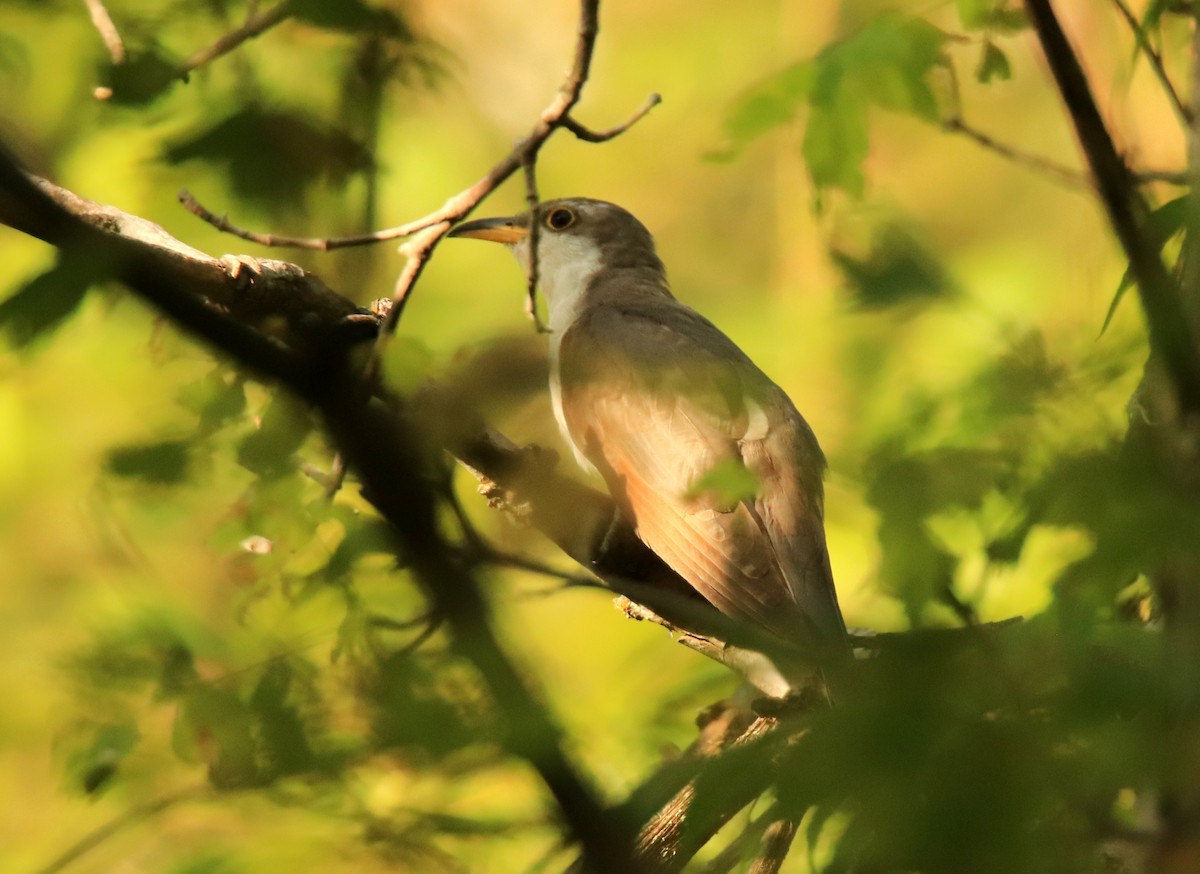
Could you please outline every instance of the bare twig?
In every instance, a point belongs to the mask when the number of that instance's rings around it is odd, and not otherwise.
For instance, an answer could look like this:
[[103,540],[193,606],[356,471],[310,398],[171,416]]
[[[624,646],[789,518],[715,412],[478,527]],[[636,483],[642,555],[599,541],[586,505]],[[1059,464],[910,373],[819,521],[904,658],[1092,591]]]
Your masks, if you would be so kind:
[[102,0],[85,0],[93,25],[99,33],[109,53],[113,65],[124,63],[127,57],[123,41],[115,25]]
[[1182,412],[1200,415],[1200,349],[1182,306],[1178,291],[1161,259],[1158,248],[1148,237],[1145,228],[1149,210],[1136,185],[1132,174],[1117,151],[1092,96],[1090,86],[1048,0],[1025,0],[1025,5],[1090,166],[1095,184],[1112,226],[1130,262],[1130,272],[1136,281],[1148,325],[1152,349],[1160,356],[1170,376]]
[[1178,117],[1185,125],[1190,124],[1192,115],[1190,110],[1179,95],[1168,75],[1161,55],[1150,42],[1148,36],[1127,4],[1124,0],[1112,0],[1114,5],[1131,30],[1141,52],[1145,55]]
[[1191,184],[1191,180],[1187,171],[1163,170],[1151,170],[1139,170],[1135,172],[1135,178],[1140,183],[1165,183],[1177,186],[1186,186]]
[[[583,86],[587,80],[598,27],[598,0],[581,0],[580,20],[573,64],[558,91],[527,136],[521,139],[508,154],[475,183],[449,198],[440,208],[405,224],[366,234],[333,238],[301,237],[251,231],[240,227],[207,209],[186,192],[180,193],[180,201],[191,212],[220,230],[245,240],[269,246],[324,250],[372,244],[401,238],[444,222],[454,223],[463,219],[490,193],[526,163],[530,156],[535,155],[557,128],[569,126],[566,120],[578,101]],[[625,123],[603,134],[597,143],[614,137],[625,131],[659,102],[653,95],[647,104]],[[587,130],[572,119],[571,124],[582,130]]]
[[1091,186],[1087,174],[1062,165],[1044,157],[1027,153],[999,141],[969,124],[959,116],[943,119],[942,126],[944,130],[962,135],[1001,157],[1049,176],[1064,186],[1074,189],[1087,188]]
[[537,290],[540,277],[540,260],[539,256],[541,232],[541,217],[539,213],[540,197],[538,191],[536,176],[537,152],[530,152],[523,162],[523,174],[525,181],[527,207],[530,215],[529,256],[527,272],[527,287],[525,310],[538,333],[549,333],[550,329],[543,324],[537,311]]
[[[706,810],[703,822],[689,814],[696,792],[696,781],[689,781],[649,819],[638,835],[636,849],[637,856],[655,872],[672,872],[681,870],[698,850],[734,815],[762,791],[769,782],[769,776],[764,772],[762,785],[751,785],[748,780],[736,786],[720,807]],[[763,740],[777,725],[776,718],[759,716],[731,739],[724,732],[705,750],[699,754],[702,759],[712,758],[726,748],[743,747]]]
[[775,816],[767,827],[763,840],[763,849],[750,867],[748,874],[777,874],[787,856],[796,833],[798,824],[794,816],[781,812],[775,812]]
[[251,14],[242,26],[225,34],[210,46],[194,54],[180,65],[180,73],[184,75],[209,63],[233,50],[245,42],[260,35],[289,17],[291,13],[292,0],[282,0],[264,12]]
[[134,806],[120,815],[85,835],[69,847],[55,859],[38,870],[38,874],[57,874],[65,869],[75,861],[116,834],[140,822],[154,817],[181,802],[196,800],[211,794],[212,790],[205,786],[197,786],[171,793],[145,803]]
[[641,107],[637,110],[623,123],[601,131],[595,131],[581,124],[568,114],[562,118],[562,126],[566,128],[579,139],[591,143],[602,143],[621,135],[640,120],[662,101],[661,95],[657,93],[652,93]]

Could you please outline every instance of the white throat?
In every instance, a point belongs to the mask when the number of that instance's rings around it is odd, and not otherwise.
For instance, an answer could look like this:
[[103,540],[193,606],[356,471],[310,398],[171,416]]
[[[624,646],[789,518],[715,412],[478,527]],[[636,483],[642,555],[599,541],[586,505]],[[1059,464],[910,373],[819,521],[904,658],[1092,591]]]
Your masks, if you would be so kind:
[[[550,393],[554,414],[564,438],[572,449],[577,461],[586,471],[595,472],[595,468],[583,453],[569,431],[563,411],[559,356],[562,339],[581,311],[584,296],[592,278],[602,268],[601,250],[588,238],[572,235],[543,232],[539,237],[539,287],[547,303],[550,333],[549,337]],[[528,269],[529,245],[526,239],[510,247],[520,264]]]

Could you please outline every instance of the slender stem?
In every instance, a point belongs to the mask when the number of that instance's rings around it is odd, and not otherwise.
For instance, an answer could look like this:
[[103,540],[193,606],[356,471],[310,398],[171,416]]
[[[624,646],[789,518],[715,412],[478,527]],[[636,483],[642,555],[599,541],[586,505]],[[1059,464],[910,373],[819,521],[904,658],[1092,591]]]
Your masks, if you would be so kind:
[[127,56],[123,41],[109,13],[101,0],[85,0],[93,25],[101,36],[110,55],[111,60],[114,65],[124,63]]
[[1025,0],[1025,5],[1090,166],[1097,190],[1114,230],[1130,262],[1130,273],[1134,276],[1148,324],[1151,346],[1166,364],[1182,411],[1200,415],[1200,350],[1183,310],[1178,289],[1164,266],[1157,248],[1144,231],[1149,211],[1132,174],[1117,151],[1092,96],[1090,86],[1048,0]]
[[210,46],[194,54],[180,65],[180,74],[185,74],[201,67],[232,51],[245,42],[260,35],[289,17],[292,0],[283,0],[262,13],[251,14],[242,26],[223,35]]
[[1189,125],[1193,114],[1182,99],[1168,76],[1161,54],[1151,44],[1146,33],[1124,0],[1112,0],[1113,4],[1130,28],[1141,51],[1146,57],[1167,96],[1172,107],[1182,123]]

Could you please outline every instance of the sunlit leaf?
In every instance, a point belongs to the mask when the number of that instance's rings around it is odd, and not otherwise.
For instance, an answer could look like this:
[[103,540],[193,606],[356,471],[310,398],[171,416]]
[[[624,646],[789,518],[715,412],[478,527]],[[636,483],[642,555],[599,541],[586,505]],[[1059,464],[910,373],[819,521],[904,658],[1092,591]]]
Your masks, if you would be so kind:
[[736,103],[723,122],[723,131],[728,144],[725,148],[713,152],[711,157],[721,160],[734,159],[744,146],[775,128],[788,124],[795,120],[799,109],[809,97],[816,67],[811,61],[796,63],[759,83]]
[[724,127],[728,145],[716,155],[727,158],[736,155],[749,141],[790,120],[805,102],[809,107],[802,152],[816,187],[838,187],[856,195],[861,194],[864,182],[861,166],[868,152],[868,111],[872,105],[907,113],[932,121],[938,117],[937,103],[927,77],[940,64],[947,35],[920,19],[891,13],[869,23],[858,32],[826,48],[814,59],[794,65],[759,84],[727,117]]

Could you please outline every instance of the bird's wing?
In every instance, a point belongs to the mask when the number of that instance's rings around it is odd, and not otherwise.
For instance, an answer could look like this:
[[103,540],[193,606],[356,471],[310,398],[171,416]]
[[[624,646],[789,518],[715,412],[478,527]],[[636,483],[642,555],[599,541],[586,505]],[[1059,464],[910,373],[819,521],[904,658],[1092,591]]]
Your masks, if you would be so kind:
[[[560,359],[564,414],[572,437],[606,479],[612,493],[632,519],[643,541],[725,615],[752,623],[784,639],[815,645],[845,635],[829,572],[821,516],[821,476],[825,462],[809,429],[782,391],[769,380],[718,329],[688,308],[668,300],[627,306],[606,305],[584,312],[563,338]],[[743,466],[758,479],[756,494],[732,498],[725,489],[702,487],[707,473]]]

